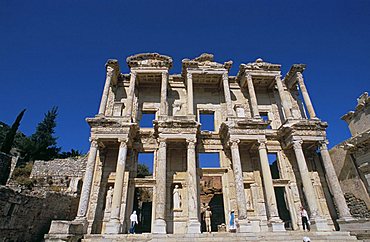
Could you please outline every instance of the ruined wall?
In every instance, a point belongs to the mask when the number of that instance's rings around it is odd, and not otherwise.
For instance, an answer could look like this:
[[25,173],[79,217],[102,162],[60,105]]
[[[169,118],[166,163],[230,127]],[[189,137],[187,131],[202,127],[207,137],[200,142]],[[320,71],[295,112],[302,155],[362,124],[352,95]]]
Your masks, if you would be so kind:
[[16,192],[9,188],[2,186],[0,188],[0,241],[40,241],[43,239],[43,235],[48,232],[52,219],[72,220],[77,212],[79,198],[58,193],[48,192],[43,194],[31,195]]
[[52,185],[61,188],[61,190],[68,189],[73,192],[77,192],[78,182],[82,180],[85,172],[87,159],[87,155],[85,156],[76,158],[56,159],[48,161],[43,161],[39,160],[34,162],[30,178],[35,178],[37,181],[37,186],[50,186]]

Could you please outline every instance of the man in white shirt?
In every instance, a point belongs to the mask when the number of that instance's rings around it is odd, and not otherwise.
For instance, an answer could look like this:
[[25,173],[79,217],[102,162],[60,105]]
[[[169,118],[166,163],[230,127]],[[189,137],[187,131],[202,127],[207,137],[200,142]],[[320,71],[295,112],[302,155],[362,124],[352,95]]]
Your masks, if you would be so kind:
[[308,232],[309,230],[310,232],[310,226],[308,214],[306,210],[305,210],[303,206],[301,206],[300,214],[302,221],[303,230],[305,231],[307,227]]
[[130,233],[133,234],[135,233],[135,225],[138,224],[138,220],[137,216],[136,211],[133,211],[133,212],[130,217]]

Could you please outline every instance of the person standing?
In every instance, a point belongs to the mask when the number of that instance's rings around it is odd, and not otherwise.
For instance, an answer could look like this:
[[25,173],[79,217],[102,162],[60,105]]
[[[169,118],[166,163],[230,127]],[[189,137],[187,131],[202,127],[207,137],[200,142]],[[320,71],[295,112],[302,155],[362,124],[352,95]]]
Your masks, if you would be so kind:
[[310,224],[308,214],[304,207],[302,205],[301,207],[300,214],[302,221],[303,230],[305,231],[307,227],[308,232],[309,230],[310,232]]
[[138,220],[137,216],[136,211],[133,211],[133,212],[130,217],[130,233],[133,234],[135,233],[135,225],[138,224]]
[[234,210],[231,210],[229,217],[229,229],[230,231],[235,229],[235,217]]

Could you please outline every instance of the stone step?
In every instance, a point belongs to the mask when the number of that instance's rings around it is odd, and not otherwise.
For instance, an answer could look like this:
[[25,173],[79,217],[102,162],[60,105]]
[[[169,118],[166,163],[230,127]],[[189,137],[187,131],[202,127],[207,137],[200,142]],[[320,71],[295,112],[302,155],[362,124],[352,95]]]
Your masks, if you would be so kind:
[[223,242],[246,241],[261,241],[302,242],[304,237],[309,237],[312,242],[322,242],[355,241],[359,241],[355,236],[351,236],[348,232],[341,232],[337,231],[333,232],[306,232],[298,231],[296,232],[289,231],[285,232],[275,232],[253,233],[215,233],[207,234],[209,233],[195,234],[170,234],[164,235],[142,234],[97,235],[85,235],[82,241],[85,242],[116,242],[120,241],[137,242],[183,242],[194,241],[209,242],[218,241]]

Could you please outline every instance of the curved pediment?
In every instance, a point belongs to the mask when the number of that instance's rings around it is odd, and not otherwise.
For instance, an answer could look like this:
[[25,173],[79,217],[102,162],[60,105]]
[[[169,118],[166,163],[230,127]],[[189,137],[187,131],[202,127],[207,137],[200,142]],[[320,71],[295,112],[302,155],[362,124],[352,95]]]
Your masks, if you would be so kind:
[[231,68],[232,62],[233,61],[229,61],[222,64],[214,61],[214,54],[204,53],[199,56],[191,60],[190,59],[186,59],[182,60],[182,62],[183,70],[187,68],[193,68],[206,69],[210,68],[221,69],[225,69],[229,70]]
[[140,53],[142,54],[138,54],[131,56],[129,56],[126,60],[127,63],[130,68],[135,67],[167,67],[169,70],[172,66],[173,61],[171,57],[163,55],[156,53]]

